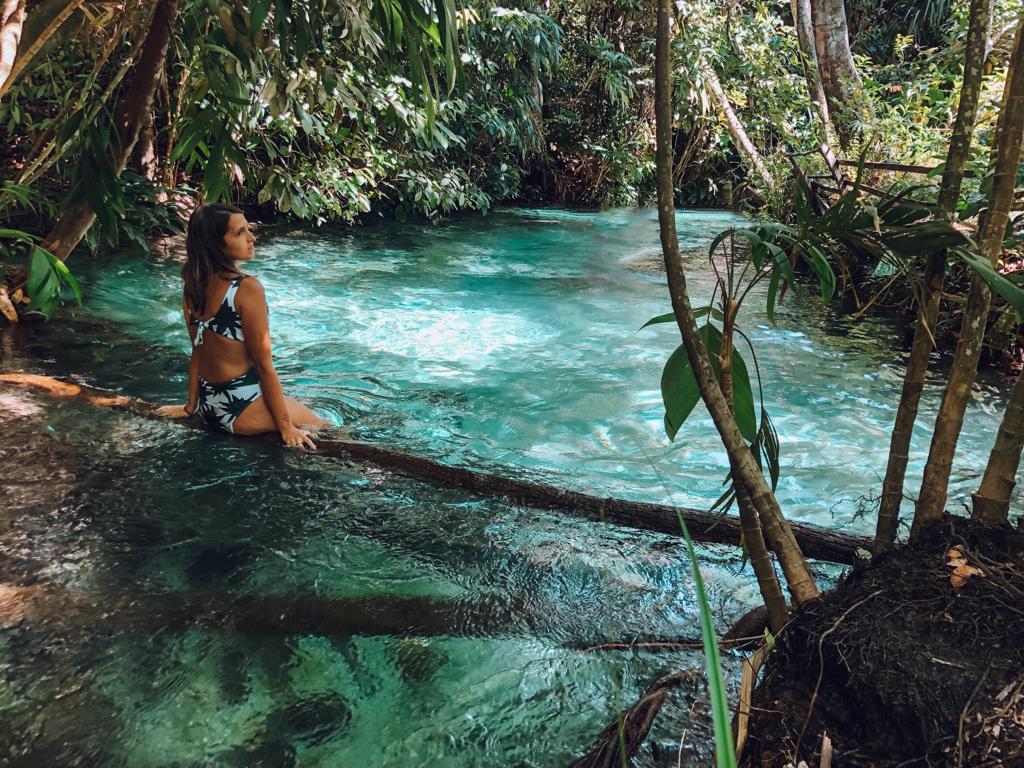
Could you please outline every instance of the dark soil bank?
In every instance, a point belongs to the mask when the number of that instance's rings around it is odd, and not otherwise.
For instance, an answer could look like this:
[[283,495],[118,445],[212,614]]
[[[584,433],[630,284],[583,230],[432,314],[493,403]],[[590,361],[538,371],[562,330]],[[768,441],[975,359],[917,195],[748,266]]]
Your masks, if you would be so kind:
[[754,696],[750,739],[743,760],[747,766],[782,766],[799,758],[816,767],[825,732],[834,746],[833,766],[1024,766],[1024,535],[1010,529],[980,529],[961,519],[950,519],[930,531],[921,541],[878,560],[871,568],[852,571],[836,589],[800,614],[780,636]]

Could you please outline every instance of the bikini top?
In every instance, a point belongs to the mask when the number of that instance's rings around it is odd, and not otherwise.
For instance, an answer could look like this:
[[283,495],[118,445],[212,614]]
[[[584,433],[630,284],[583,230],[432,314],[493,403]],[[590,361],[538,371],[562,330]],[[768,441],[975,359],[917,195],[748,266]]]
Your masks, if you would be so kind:
[[199,320],[189,311],[191,325],[197,327],[197,332],[193,342],[194,347],[203,345],[204,331],[207,329],[224,337],[238,341],[244,341],[240,314],[235,305],[235,296],[241,282],[248,275],[241,275],[232,281],[217,312],[211,317],[206,320]]

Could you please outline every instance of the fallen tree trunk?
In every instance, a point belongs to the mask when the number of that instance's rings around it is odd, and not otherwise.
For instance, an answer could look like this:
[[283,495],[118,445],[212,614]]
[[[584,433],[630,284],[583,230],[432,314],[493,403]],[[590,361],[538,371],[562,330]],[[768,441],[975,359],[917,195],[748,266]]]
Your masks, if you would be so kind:
[[[627,527],[672,535],[680,535],[680,517],[685,521],[695,541],[739,545],[741,538],[740,519],[699,510],[599,496],[447,465],[380,446],[334,438],[326,433],[317,439],[318,454],[353,459],[378,466],[398,474],[446,487],[454,487],[483,495],[504,497],[521,505],[556,511],[574,516]],[[156,405],[121,395],[115,395],[46,376],[14,372],[0,373],[0,383],[42,390],[57,398],[77,400],[91,405],[130,413],[146,418],[166,420],[156,414]],[[808,524],[791,523],[792,531],[806,557],[850,565],[856,561],[858,549],[868,550],[872,541],[867,537],[841,533]],[[196,428],[204,428],[198,420],[181,422]]]
[[254,596],[207,595],[183,593],[131,594],[118,597],[102,596],[56,586],[0,584],[0,629],[16,626],[40,626],[65,632],[97,629],[133,631],[180,630],[201,626],[258,634],[272,634],[333,636],[356,635],[455,636],[493,636],[528,631],[528,621],[516,616],[513,610],[490,601],[471,602],[420,597],[370,596],[363,598],[334,598],[290,595]]
[[760,153],[750,138],[726,95],[716,72],[710,63],[702,59],[701,68],[706,89],[717,103],[728,133],[739,153],[759,176],[769,190],[775,186],[775,180],[765,164]]

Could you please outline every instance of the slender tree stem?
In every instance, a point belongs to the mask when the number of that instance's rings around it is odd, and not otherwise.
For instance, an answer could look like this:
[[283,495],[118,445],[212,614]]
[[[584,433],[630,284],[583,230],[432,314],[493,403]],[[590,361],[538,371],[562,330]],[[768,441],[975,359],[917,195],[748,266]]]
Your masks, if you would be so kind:
[[4,90],[14,66],[18,47],[21,39],[25,17],[25,0],[1,0],[0,5],[0,93]]
[[760,153],[749,137],[742,123],[732,107],[722,87],[717,74],[711,64],[702,59],[701,66],[705,85],[718,104],[728,133],[741,155],[769,188],[774,187],[776,181],[766,166]]
[[[937,418],[911,533],[912,539],[933,522],[941,518],[945,506],[953,458],[971,389],[975,380],[991,299],[991,292],[983,280],[975,274],[964,313],[956,354]],[[1024,20],[1023,14],[1019,20],[1005,87],[1003,105],[999,116],[996,137],[996,164],[989,206],[983,218],[979,247],[980,254],[994,265],[999,256],[1012,204],[1024,131],[1024,47],[1022,43]]]
[[[789,615],[787,603],[778,580],[770,554],[765,542],[757,512],[751,501],[749,493],[741,481],[733,480],[739,512],[744,547],[750,559],[768,614],[770,627],[773,633],[779,633],[788,621]],[[723,337],[720,356],[721,386],[723,395],[735,417],[732,356],[736,314],[739,305],[723,290]]]
[[811,4],[810,0],[791,0],[791,10],[801,52],[801,59],[811,101],[822,123],[824,140],[831,147],[834,143],[834,137],[826,98],[822,83],[821,75],[815,43]]
[[1014,386],[978,491],[972,495],[973,504],[972,519],[986,525],[1000,525],[1008,522],[1010,496],[1015,486],[1015,479],[1024,445],[1024,376],[1020,376]]
[[43,47],[71,15],[83,4],[84,0],[71,0],[58,12],[26,50],[14,60],[8,74],[0,83],[0,99],[4,96],[22,72],[28,66]]
[[[934,345],[934,331],[941,299],[946,262],[945,250],[928,255],[924,275],[925,295],[919,308],[916,326],[891,439],[887,468],[883,486],[873,551],[876,556],[891,547],[896,538],[912,435],[918,411],[930,355]],[[958,109],[945,164],[938,200],[939,206],[948,219],[952,220],[958,202],[979,105],[985,58],[991,26],[993,0],[971,0],[963,77]]]
[[857,125],[865,118],[868,107],[864,100],[862,81],[851,53],[844,0],[814,0],[810,3],[816,52],[823,89],[828,103],[829,114],[839,134],[839,140],[844,149],[848,147],[857,131]]
[[659,0],[658,7],[655,77],[656,150],[658,206],[660,233],[672,303],[685,347],[703,398],[727,450],[734,479],[744,484],[761,521],[766,539],[778,557],[795,602],[799,605],[817,597],[819,593],[813,576],[774,497],[764,479],[723,395],[698,332],[687,289],[675,226],[672,172],[672,102],[669,76],[671,0]]

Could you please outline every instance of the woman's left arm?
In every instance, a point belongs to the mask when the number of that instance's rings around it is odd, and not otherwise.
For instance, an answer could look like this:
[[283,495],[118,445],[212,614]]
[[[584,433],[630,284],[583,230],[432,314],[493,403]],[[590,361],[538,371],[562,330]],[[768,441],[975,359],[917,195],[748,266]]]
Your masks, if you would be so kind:
[[315,445],[306,430],[300,428],[291,421],[287,404],[277,373],[273,365],[268,312],[264,288],[256,277],[249,277],[241,285],[236,295],[246,347],[253,361],[260,383],[262,396],[286,446],[301,449],[315,449]]
[[199,381],[198,368],[199,370],[199,360],[194,346],[190,356],[187,402],[184,409],[186,416],[191,417],[195,412],[198,405]]

